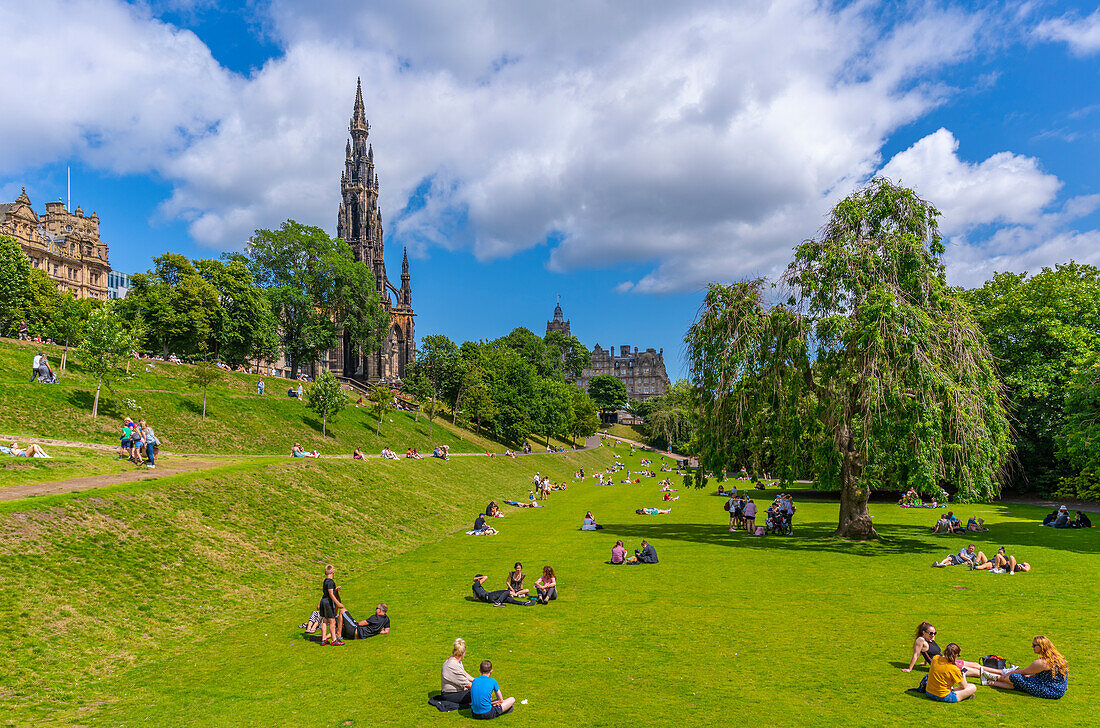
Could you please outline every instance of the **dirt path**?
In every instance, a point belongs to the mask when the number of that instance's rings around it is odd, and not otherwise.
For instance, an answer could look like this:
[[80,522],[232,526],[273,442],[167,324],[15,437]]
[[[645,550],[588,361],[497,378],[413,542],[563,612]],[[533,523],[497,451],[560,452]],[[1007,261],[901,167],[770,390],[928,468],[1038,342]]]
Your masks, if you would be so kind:
[[[66,493],[122,484],[137,481],[147,481],[197,470],[209,469],[244,459],[274,457],[270,455],[197,455],[165,452],[160,455],[175,458],[199,458],[193,459],[173,460],[154,469],[138,469],[126,472],[100,475],[0,488],[0,502],[19,500],[25,498]],[[45,447],[78,447],[113,453],[118,449],[110,445],[50,439],[34,438],[34,441]],[[534,452],[530,455],[548,455],[591,450],[600,446],[599,438],[594,436],[587,439],[583,447],[556,453]],[[485,457],[484,453],[455,453],[450,457]],[[351,459],[351,455],[323,456],[323,459]],[[0,441],[25,440],[28,438],[12,438],[0,434]],[[366,455],[364,459],[382,459],[380,455]]]
[[173,475],[225,465],[227,461],[193,460],[181,460],[168,465],[159,466],[155,469],[137,469],[128,472],[67,479],[63,480],[0,488],[0,502],[18,500],[24,498],[73,492],[137,481],[153,480]]

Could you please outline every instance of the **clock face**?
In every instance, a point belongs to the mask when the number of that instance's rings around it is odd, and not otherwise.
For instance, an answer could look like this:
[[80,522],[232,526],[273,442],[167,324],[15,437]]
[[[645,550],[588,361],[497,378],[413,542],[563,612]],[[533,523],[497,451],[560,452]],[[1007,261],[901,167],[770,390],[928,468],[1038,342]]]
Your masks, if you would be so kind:
[[65,229],[68,231],[72,231],[72,229],[73,229],[71,225],[66,225]]

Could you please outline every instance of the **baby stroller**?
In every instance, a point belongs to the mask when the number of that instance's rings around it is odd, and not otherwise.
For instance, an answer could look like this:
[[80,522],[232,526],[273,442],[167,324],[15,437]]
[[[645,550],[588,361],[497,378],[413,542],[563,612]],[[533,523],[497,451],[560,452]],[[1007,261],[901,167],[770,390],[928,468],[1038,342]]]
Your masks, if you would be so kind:
[[765,522],[765,535],[771,534],[785,536],[793,535],[793,527],[790,519],[787,514],[776,509],[769,509]]

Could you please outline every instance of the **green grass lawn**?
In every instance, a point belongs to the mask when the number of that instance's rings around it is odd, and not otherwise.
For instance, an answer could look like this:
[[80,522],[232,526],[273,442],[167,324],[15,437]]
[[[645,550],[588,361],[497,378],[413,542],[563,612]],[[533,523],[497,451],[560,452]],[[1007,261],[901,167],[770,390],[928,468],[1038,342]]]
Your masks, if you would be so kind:
[[[130,377],[114,382],[113,392],[103,387],[98,418],[91,417],[96,382],[82,367],[77,353],[72,352],[66,372],[60,375],[60,385],[29,384],[29,367],[35,351],[45,350],[55,370],[59,370],[60,348],[0,339],[0,433],[8,435],[116,444],[124,416],[147,419],[164,442],[164,450],[180,453],[285,455],[295,441],[326,454],[350,454],[357,445],[376,455],[385,444],[403,452],[411,446],[428,453],[438,444],[450,445],[453,452],[503,451],[503,445],[450,424],[449,420],[438,416],[433,423],[405,412],[390,409],[383,418],[379,435],[375,435],[378,419],[367,407],[350,406],[328,422],[327,436],[322,436],[322,421],[298,400],[285,396],[291,381],[265,377],[266,395],[255,395],[256,375],[227,373],[222,381],[207,390],[207,420],[202,419],[202,391],[186,380],[191,367],[163,362],[132,362]],[[130,399],[136,407],[124,405]]]
[[[0,454],[0,488],[8,486],[21,485],[127,472],[137,470],[138,466],[125,460],[118,460],[115,455],[85,448],[50,446],[45,448],[51,459],[13,457]],[[21,445],[27,445],[24,440]]]
[[[467,669],[488,657],[506,694],[529,700],[502,724],[552,726],[705,725],[764,720],[771,726],[994,725],[1086,726],[1100,688],[1096,570],[1100,532],[1040,529],[1038,508],[1000,504],[963,507],[961,516],[979,512],[993,530],[971,537],[988,554],[1002,544],[1035,567],[1033,573],[1011,576],[930,567],[932,561],[964,546],[968,539],[929,534],[933,511],[871,505],[883,541],[863,544],[832,541],[838,504],[819,500],[799,503],[794,538],[755,538],[727,531],[723,500],[701,491],[679,491],[670,516],[636,516],[634,508],[661,505],[655,478],[638,485],[600,486],[590,479],[553,494],[544,510],[507,509],[497,537],[469,537],[461,534],[483,501],[524,494],[536,468],[559,479],[583,464],[590,474],[611,460],[611,448],[564,456],[383,463],[260,461],[203,474],[0,507],[0,585],[8,631],[0,635],[0,673],[6,675],[0,719],[10,725],[303,726],[472,726],[467,713],[440,714],[426,704],[455,636],[468,641]],[[955,706],[938,704],[904,693],[923,673],[904,674],[916,624],[926,618],[937,626],[940,645],[956,640],[969,660],[993,651],[1025,665],[1032,635],[1045,633],[1066,653],[1071,669],[1069,694],[1058,702],[980,688],[976,699]],[[381,600],[390,605],[393,633],[338,648],[320,647],[295,628],[317,604],[323,563],[336,563],[346,605],[361,619]],[[556,567],[561,597],[550,606],[495,608],[468,600],[473,573],[487,573],[497,589],[515,560],[523,561],[532,582],[543,563]],[[605,565],[616,537],[632,549],[647,537],[662,560],[657,566]],[[606,529],[592,534],[577,529],[590,508]]]
[[599,431],[612,435],[636,441],[642,443],[646,443],[647,439],[638,426],[617,423],[606,427],[601,427]]

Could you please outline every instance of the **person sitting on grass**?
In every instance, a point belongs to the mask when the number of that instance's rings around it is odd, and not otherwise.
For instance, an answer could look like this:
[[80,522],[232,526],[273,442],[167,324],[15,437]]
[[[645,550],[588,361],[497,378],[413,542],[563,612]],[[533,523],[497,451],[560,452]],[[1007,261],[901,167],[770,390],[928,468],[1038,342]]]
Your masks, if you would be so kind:
[[381,603],[376,606],[375,613],[367,619],[356,622],[347,611],[343,611],[341,624],[344,638],[349,639],[364,639],[378,635],[388,634],[390,630],[390,621],[387,615],[388,608],[386,604]]
[[626,556],[626,550],[622,540],[617,540],[611,552],[611,559],[610,563],[616,565],[624,563]]
[[[342,614],[344,608],[338,597],[338,588],[334,580],[335,572],[335,567],[330,564],[325,567],[325,576],[322,587],[322,596],[319,609],[322,620],[322,636],[321,645],[343,646],[343,642],[340,638],[340,632],[337,624],[338,614]],[[328,636],[331,631],[332,637]]]
[[971,697],[975,694],[977,685],[968,683],[960,668],[956,662],[961,654],[961,648],[955,643],[950,643],[943,649],[943,654],[932,657],[929,673],[921,682],[919,690],[932,700],[949,703],[955,703]]
[[490,501],[485,510],[484,513],[487,517],[504,517],[495,501]]
[[40,445],[33,443],[28,444],[26,448],[20,448],[15,441],[10,444],[10,454],[15,457],[24,457],[43,458],[50,459],[51,457],[44,451]]
[[943,567],[957,565],[966,565],[974,569],[989,562],[983,552],[977,552],[975,544],[969,544],[966,548],[962,549],[956,554],[952,554],[938,562],[934,562],[933,567]]
[[483,585],[488,578],[488,576],[476,574],[472,586],[472,592],[475,599],[479,601],[492,604],[495,606],[502,606],[505,604],[510,604],[526,606],[529,602],[520,601],[511,596],[508,589],[497,590],[492,592],[486,591]]
[[976,518],[972,516],[968,520],[965,529],[968,532],[985,532],[990,530],[984,526],[984,519],[980,518]]
[[[940,649],[935,640],[936,629],[930,622],[922,622],[917,628],[913,648],[913,654],[908,667],[902,669],[903,672],[911,672],[919,659],[923,657],[923,665],[930,665],[934,657],[942,654]],[[981,668],[980,664],[966,661],[957,661],[956,664],[964,674],[977,674]]]
[[636,564],[656,564],[658,561],[654,548],[644,538],[641,542],[641,549],[634,552],[634,556],[628,559],[625,563]]
[[535,582],[538,603],[545,605],[557,598],[556,583],[556,576],[552,567],[548,565],[543,567],[542,576]]
[[1072,528],[1067,507],[1062,504],[1059,508],[1057,517],[1051,525],[1055,528]]
[[472,531],[474,535],[496,535],[498,532],[492,527],[487,525],[484,514],[478,514],[473,525]]
[[679,500],[679,496],[673,496],[667,492],[663,496],[663,501],[675,501]]
[[473,680],[470,690],[471,709],[473,719],[483,720],[496,718],[503,714],[511,712],[515,702],[515,697],[504,698],[497,681],[491,677],[493,670],[492,663],[488,660],[483,660],[480,665],[480,675]]
[[1048,526],[1052,524],[1057,518],[1059,514],[1059,510],[1055,508],[1051,513],[1044,517],[1041,526]]
[[931,529],[931,533],[950,533],[951,529],[950,522],[948,521],[946,513],[941,513],[940,517]]
[[365,457],[360,447],[357,446],[353,453],[353,459],[358,460],[363,460]]
[[452,655],[445,660],[441,669],[441,699],[445,701],[455,703],[463,707],[470,707],[470,688],[475,678],[465,671],[462,661],[466,653],[466,643],[461,637],[454,640],[452,651]]
[[1091,521],[1085,512],[1078,510],[1076,512],[1077,516],[1073,523],[1073,528],[1093,528]]
[[591,511],[588,511],[585,516],[581,528],[582,531],[593,531],[602,529],[603,527],[597,523]]
[[516,562],[513,571],[509,573],[506,579],[506,586],[511,597],[517,598],[526,598],[530,591],[522,586],[525,576],[520,562]]
[[1019,690],[1032,696],[1047,699],[1058,699],[1064,696],[1068,687],[1068,664],[1064,656],[1057,650],[1049,639],[1042,635],[1033,637],[1032,644],[1033,651],[1038,657],[1031,664],[1023,668],[1014,667],[1005,670],[983,669],[981,676],[982,684],[998,688]]
[[291,453],[292,457],[299,458],[306,457],[307,453],[297,441],[292,447]]

